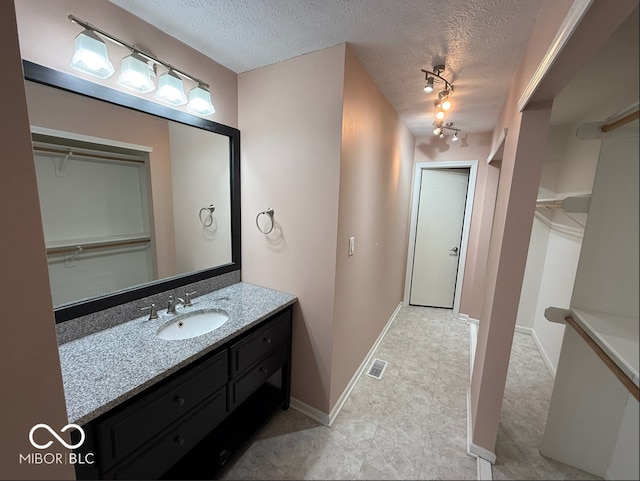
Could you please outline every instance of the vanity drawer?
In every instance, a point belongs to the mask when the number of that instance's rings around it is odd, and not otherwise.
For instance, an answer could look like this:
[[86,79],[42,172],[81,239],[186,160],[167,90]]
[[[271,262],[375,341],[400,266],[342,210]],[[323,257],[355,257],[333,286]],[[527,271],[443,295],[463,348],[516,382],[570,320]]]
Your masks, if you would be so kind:
[[172,381],[155,390],[151,390],[142,397],[114,415],[108,417],[97,425],[97,431],[102,464],[102,469],[107,469],[119,460],[138,448],[147,441],[184,415],[214,393],[227,382],[228,374],[227,351],[225,350]]
[[266,326],[251,334],[241,341],[233,345],[230,350],[231,356],[231,361],[232,377],[249,367],[255,362],[271,350],[288,339],[291,329],[291,310],[288,309],[279,314]]
[[256,363],[253,367],[240,377],[229,384],[229,402],[230,410],[246,399],[254,392],[270,377],[281,367],[287,362],[287,356],[288,352],[286,344],[283,344],[277,348],[270,354],[263,359]]
[[181,424],[158,439],[147,450],[135,455],[130,463],[114,469],[112,473],[104,476],[109,479],[157,479],[181,458],[219,424],[226,417],[226,389],[222,388],[204,403],[202,407],[195,410],[194,414],[187,417]]

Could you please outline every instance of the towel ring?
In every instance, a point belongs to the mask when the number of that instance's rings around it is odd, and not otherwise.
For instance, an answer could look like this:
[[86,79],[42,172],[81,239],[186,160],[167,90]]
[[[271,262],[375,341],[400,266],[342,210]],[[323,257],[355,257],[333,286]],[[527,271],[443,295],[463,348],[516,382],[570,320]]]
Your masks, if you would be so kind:
[[[215,210],[215,208],[212,204],[207,207],[204,207],[200,209],[199,213],[199,217],[200,221],[204,227],[210,227],[213,223],[213,213]],[[203,220],[203,212],[207,213],[206,214]]]
[[[268,234],[273,230],[274,224],[273,215],[274,217],[274,210],[271,208],[267,208],[266,210],[258,213],[256,217],[256,225],[259,231],[264,234]],[[260,225],[259,223],[259,219],[261,215],[267,215],[270,219],[270,228],[267,230],[263,230]]]

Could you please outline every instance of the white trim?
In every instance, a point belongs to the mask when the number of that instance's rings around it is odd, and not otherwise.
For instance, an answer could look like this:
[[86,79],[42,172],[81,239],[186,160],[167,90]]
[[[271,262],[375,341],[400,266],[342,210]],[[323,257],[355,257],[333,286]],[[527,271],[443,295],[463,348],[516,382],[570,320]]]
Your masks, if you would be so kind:
[[477,337],[479,324],[469,322],[470,348],[470,383],[472,376],[476,350],[477,346]]
[[584,235],[584,228],[580,227],[573,227],[558,223],[553,221],[537,211],[535,211],[535,217],[543,223],[548,229],[581,239]]
[[92,136],[71,132],[69,132],[32,125],[31,128],[31,133],[72,140],[94,143],[107,146],[116,147],[145,152],[153,152],[153,147],[136,144],[109,139]]
[[532,329],[532,334],[531,332],[532,337],[537,349],[541,356],[553,379],[555,380],[556,374],[556,367],[551,360],[546,351],[535,330]]
[[560,53],[565,47],[574,32],[594,0],[574,0],[557,33],[554,39],[529,82],[525,88],[518,101],[518,108],[520,113],[524,110],[537,89],[551,68]]
[[418,207],[420,192],[420,186],[422,170],[429,169],[469,168],[469,177],[462,233],[462,237],[455,290],[454,295],[453,316],[458,318],[459,312],[464,274],[473,206],[476,185],[478,160],[464,160],[462,161],[440,162],[422,162],[416,164],[414,172],[413,193],[411,212],[411,219],[405,281],[405,289],[403,302],[405,306],[409,305],[410,292],[413,269],[413,256],[415,248],[415,240],[417,225]]
[[337,417],[362,374],[364,373],[367,366],[373,358],[374,354],[402,307],[403,303],[401,301],[395,309],[377,339],[352,377],[349,383],[328,415],[325,413],[295,398],[291,398],[290,406],[300,412],[316,420],[326,426],[330,427]]
[[515,328],[515,332],[524,333],[522,334],[532,335],[533,331],[533,329],[532,328],[516,325]]
[[542,343],[537,335],[536,331],[532,328],[521,326],[515,325],[515,331],[521,333],[526,334],[531,336],[537,349],[543,360],[547,368],[553,379],[555,379],[556,373],[556,368],[549,357],[544,348]]
[[492,467],[491,463],[481,457],[477,457],[477,476],[478,480],[485,481],[493,481],[492,472]]
[[468,314],[458,313],[457,319],[463,322],[468,322],[469,318]]
[[325,413],[295,398],[291,397],[290,400],[290,407],[307,416],[317,421],[323,425],[329,427],[330,425],[329,420],[329,416]]
[[[493,161],[495,156],[500,149],[504,143],[506,136],[508,132],[508,127],[505,127],[500,134],[495,145],[491,151],[487,159],[487,164],[489,164]],[[503,159],[498,159],[501,160]]]
[[471,441],[472,437],[471,406],[471,399],[470,388],[467,392],[467,453],[472,456],[480,458],[494,465],[496,461],[496,455],[492,452],[486,449],[476,445]]

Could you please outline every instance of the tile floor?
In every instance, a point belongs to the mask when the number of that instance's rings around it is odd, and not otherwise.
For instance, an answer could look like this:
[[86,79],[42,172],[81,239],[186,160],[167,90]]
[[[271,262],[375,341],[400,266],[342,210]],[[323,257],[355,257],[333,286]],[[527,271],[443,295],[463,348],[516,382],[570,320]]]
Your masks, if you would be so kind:
[[[452,318],[450,310],[414,307],[402,308],[374,355],[388,362],[382,380],[377,380],[365,375],[361,377],[330,429],[292,409],[278,413],[225,475],[226,479],[477,479],[476,459],[466,454],[467,423],[466,416],[466,397],[469,381],[469,325]],[[516,333],[496,451],[498,461],[493,468],[494,479],[597,479],[568,466],[545,459],[536,451],[544,428],[552,384],[552,380],[529,335]]]

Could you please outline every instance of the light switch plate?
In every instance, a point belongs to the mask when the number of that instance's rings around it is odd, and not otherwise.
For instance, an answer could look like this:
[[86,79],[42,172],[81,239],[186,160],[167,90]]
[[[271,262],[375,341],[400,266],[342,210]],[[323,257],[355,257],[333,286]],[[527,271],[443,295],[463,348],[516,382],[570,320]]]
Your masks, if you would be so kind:
[[351,256],[354,254],[355,244],[355,237],[350,237],[349,240],[348,255]]

